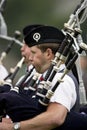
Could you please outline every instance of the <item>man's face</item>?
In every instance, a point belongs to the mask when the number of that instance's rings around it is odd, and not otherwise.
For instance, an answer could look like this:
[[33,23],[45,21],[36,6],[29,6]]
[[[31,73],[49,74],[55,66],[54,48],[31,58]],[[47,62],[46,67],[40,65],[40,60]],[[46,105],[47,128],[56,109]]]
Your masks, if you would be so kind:
[[35,46],[34,46],[29,49],[31,49],[31,53],[29,59],[33,65],[34,65],[37,72],[42,73],[46,70],[49,62],[47,54],[47,52],[43,52],[38,48]]
[[24,43],[22,47],[21,48],[21,54],[24,58],[25,56],[25,63],[29,65],[30,63],[29,58],[31,51],[30,53],[30,48]]

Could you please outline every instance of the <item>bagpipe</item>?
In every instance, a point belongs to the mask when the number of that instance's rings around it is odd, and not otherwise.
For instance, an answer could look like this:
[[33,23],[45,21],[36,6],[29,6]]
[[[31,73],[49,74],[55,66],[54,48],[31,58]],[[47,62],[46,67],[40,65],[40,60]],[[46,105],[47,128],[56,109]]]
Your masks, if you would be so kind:
[[[1,53],[0,58],[0,64],[6,71],[7,73],[7,70],[5,66],[3,65],[3,61],[6,57],[12,48],[14,44],[15,43],[21,46],[24,44],[17,39],[19,39],[21,35],[20,31],[16,30],[14,33],[14,36],[13,37],[9,37],[7,34],[7,26],[3,16],[3,14],[7,1],[8,0],[1,0],[0,5],[0,24],[1,22],[0,27],[0,38],[11,42],[7,45],[7,46],[5,50]],[[3,85],[5,81],[6,83],[7,81],[6,81],[8,78],[8,76],[10,80],[9,81],[12,81],[14,78],[19,69],[19,67],[20,69],[23,63],[22,63],[24,60],[24,56],[17,64],[14,68],[10,68],[10,70],[9,74],[5,77],[5,74],[4,76],[5,78],[4,79],[0,81],[0,85]]]
[[[19,69],[19,67],[20,69],[23,63],[25,58],[24,57],[22,58],[21,59],[14,68],[10,68],[10,72],[8,74],[4,79],[0,81],[0,85],[1,85],[5,84],[3,83],[8,81],[13,82],[13,80]],[[1,65],[3,65],[3,61],[6,57],[12,48],[15,42],[15,40],[19,38],[21,34],[19,31],[15,31],[15,33],[12,41],[10,41],[12,42],[8,44],[6,49],[1,53],[0,60]],[[11,80],[6,80],[9,79]],[[5,35],[4,37],[6,37]]]
[[10,69],[10,74],[9,72],[8,76],[4,77],[6,78],[1,82],[1,85],[3,85],[7,83],[8,85],[9,83],[12,84],[15,77],[19,70],[22,66],[24,62],[25,58],[23,56],[20,61],[19,61],[15,67]]
[[[71,70],[75,71],[73,69],[75,66],[75,63],[79,57],[79,56],[83,51],[87,50],[87,46],[84,42],[83,44],[82,36],[81,35],[82,31],[80,27],[81,22],[85,20],[86,18],[86,12],[87,2],[86,0],[82,0],[80,4],[78,5],[73,13],[73,15],[72,13],[68,22],[64,24],[64,28],[63,31],[65,35],[65,38],[62,43],[60,47],[56,53],[55,56],[54,60],[53,60],[51,65],[45,77],[44,76],[44,81],[40,82],[40,84],[38,86],[36,93],[36,97],[39,97],[39,103],[45,106],[47,106],[49,103],[50,98],[51,98],[54,93],[56,89],[63,80],[64,76],[70,72],[70,70]],[[79,83],[79,89],[80,103],[81,105],[85,105],[87,103],[86,99],[86,95],[81,73],[80,66],[80,64],[78,64],[78,67],[74,69],[76,69],[76,71],[72,73],[74,73]],[[59,67],[62,64],[60,63],[64,63],[65,64],[65,68],[62,74],[62,75],[55,85],[51,89],[51,84],[53,80],[54,77],[58,71]],[[30,91],[35,91],[34,85],[33,85],[31,90],[31,87],[29,87]],[[80,69],[77,70],[77,69],[78,68]]]
[[[87,46],[84,42],[83,44],[82,36],[81,35],[82,31],[80,27],[80,21],[84,18],[86,14],[87,0],[82,0],[80,4],[76,7],[75,11],[71,15],[67,23],[64,24],[64,28],[63,31],[65,35],[65,37],[61,45],[57,51],[55,55],[55,57],[52,61],[50,66],[42,82],[41,80],[38,84],[37,81],[39,75],[36,72],[35,75],[29,80],[27,80],[28,85],[27,83],[28,90],[25,92],[28,92],[27,94],[25,93],[24,94],[18,90],[22,87],[21,86],[26,80],[31,73],[32,72],[27,73],[23,79],[12,89],[11,89],[9,93],[0,95],[2,96],[3,99],[3,96],[8,97],[9,99],[4,99],[4,101],[6,100],[6,104],[10,104],[5,106],[8,106],[4,109],[14,122],[24,120],[28,118],[30,118],[25,114],[29,111],[29,113],[31,118],[36,115],[33,115],[32,117],[32,113],[31,111],[30,113],[28,104],[31,103],[28,101],[32,100],[32,102],[31,104],[33,105],[33,100],[35,101],[35,97],[38,100],[38,104],[43,107],[45,108],[48,106],[50,99],[61,82],[63,82],[63,80],[64,76],[70,72],[73,68],[77,59],[82,52],[83,51],[87,50]],[[63,63],[65,64],[65,67],[60,78],[57,80],[56,84],[52,87],[51,88],[51,84],[56,74],[57,73],[59,72],[59,68],[62,62]],[[84,100],[83,99],[81,103],[81,99],[82,97],[80,98],[80,103],[82,104],[86,104],[86,96],[84,96],[85,97]],[[35,96],[34,100],[33,98],[31,99],[29,94],[31,93],[31,92],[35,94]],[[80,78],[82,77],[78,77],[78,71],[77,74],[77,78],[80,85],[79,79],[83,80]],[[36,85],[39,85],[38,86],[36,89]],[[83,94],[84,95],[85,95],[85,90]],[[84,86],[82,86],[82,87],[84,90]],[[1,108],[0,110],[2,110],[2,107],[0,107]],[[2,112],[0,112],[1,114],[2,116]],[[35,110],[37,110],[36,107]],[[23,113],[24,111],[25,115]],[[35,113],[38,114],[38,113],[39,112]],[[81,94],[79,95],[82,96]],[[36,105],[37,107],[37,102]],[[14,106],[17,105],[19,106]],[[18,115],[18,119],[17,117]],[[79,89],[80,91],[80,88]],[[18,114],[15,114],[16,113]]]
[[[14,45],[15,41],[14,39],[18,39],[20,37],[21,33],[19,31],[15,31],[14,37],[12,41],[11,40],[11,44],[10,42],[7,47],[1,54],[0,59],[1,64],[3,60],[10,51],[11,50],[13,45]],[[4,35],[4,37],[5,37],[5,36]]]
[[5,0],[1,0],[0,5],[0,34],[3,35],[7,36],[7,26],[3,16],[4,12],[4,11],[6,4],[7,1]]

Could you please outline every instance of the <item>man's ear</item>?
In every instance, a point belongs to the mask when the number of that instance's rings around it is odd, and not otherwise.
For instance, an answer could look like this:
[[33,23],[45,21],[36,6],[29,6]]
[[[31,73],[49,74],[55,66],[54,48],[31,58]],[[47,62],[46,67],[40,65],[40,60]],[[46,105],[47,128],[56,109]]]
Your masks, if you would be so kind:
[[53,54],[51,49],[49,48],[47,48],[46,53],[46,54],[48,58],[52,58]]

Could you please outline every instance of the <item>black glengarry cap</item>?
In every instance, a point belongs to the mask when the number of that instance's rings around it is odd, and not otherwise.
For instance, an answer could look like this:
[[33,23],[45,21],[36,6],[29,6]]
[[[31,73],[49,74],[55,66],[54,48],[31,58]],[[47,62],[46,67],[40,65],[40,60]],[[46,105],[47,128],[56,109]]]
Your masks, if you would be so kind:
[[56,43],[61,44],[61,43],[65,37],[65,36],[62,31],[55,27],[51,26],[40,26],[42,27],[37,27],[39,28],[34,29],[27,35],[26,35],[24,39],[26,43],[29,47],[40,44],[47,43]]

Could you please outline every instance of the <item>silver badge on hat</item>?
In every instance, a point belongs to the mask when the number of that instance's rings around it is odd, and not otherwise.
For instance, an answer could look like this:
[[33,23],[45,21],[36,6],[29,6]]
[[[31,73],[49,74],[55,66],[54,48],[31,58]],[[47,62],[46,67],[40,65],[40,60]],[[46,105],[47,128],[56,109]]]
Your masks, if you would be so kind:
[[33,36],[33,38],[37,43],[38,41],[41,37],[42,36],[38,33],[35,33]]

